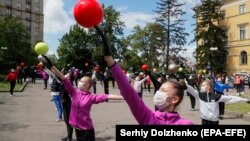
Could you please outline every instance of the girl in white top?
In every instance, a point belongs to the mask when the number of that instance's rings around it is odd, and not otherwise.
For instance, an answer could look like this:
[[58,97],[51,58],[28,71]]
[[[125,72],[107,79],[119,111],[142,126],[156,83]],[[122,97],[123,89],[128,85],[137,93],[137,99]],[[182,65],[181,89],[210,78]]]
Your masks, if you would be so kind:
[[143,78],[141,81],[139,76],[138,75],[135,79],[135,80],[129,77],[128,77],[130,81],[134,82],[133,83],[133,86],[136,91],[141,98],[142,98],[142,84],[147,80],[148,76],[144,78]]

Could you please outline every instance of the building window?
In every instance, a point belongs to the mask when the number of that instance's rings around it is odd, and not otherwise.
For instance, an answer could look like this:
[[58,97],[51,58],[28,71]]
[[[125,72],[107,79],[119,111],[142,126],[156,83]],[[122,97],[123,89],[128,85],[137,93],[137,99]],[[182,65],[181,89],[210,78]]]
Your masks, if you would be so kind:
[[38,4],[39,2],[40,4],[40,0],[39,0],[34,1]]
[[35,36],[38,37],[39,36],[39,32],[37,31],[35,31]]
[[39,12],[40,10],[39,6],[36,6],[35,8],[35,12]]
[[26,20],[31,20],[31,14],[30,13],[26,13]]
[[26,10],[31,10],[31,5],[30,4],[26,4]]
[[35,28],[39,28],[39,24],[37,23],[35,23]]
[[19,11],[16,12],[16,17],[20,18],[21,16],[21,12]]
[[17,2],[17,8],[21,8],[22,6],[21,2]]
[[247,34],[246,30],[246,26],[240,26],[239,28],[239,32],[240,40],[242,40],[246,39],[246,32]]
[[242,65],[246,65],[247,63],[247,52],[246,51],[242,51],[240,54],[241,63]]
[[35,17],[35,20],[39,22],[39,16],[37,14]]
[[246,13],[246,4],[241,5],[239,6],[239,10],[240,14],[242,14]]
[[27,21],[26,23],[25,21],[25,25],[27,29],[31,29],[31,23]]
[[6,6],[12,6],[12,1],[11,0],[7,0],[6,2]]
[[11,9],[8,9],[7,7],[6,12],[6,16],[11,16]]

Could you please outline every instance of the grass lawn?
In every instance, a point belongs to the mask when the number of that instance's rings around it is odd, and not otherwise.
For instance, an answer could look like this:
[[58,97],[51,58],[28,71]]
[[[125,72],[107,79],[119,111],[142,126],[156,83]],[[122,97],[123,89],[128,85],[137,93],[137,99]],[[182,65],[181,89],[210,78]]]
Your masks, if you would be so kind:
[[[0,82],[0,91],[9,91],[10,89],[10,83],[9,82],[3,83],[5,82]],[[25,83],[23,83],[23,85],[19,84],[16,83],[14,91],[15,90],[20,90],[22,87]]]
[[[250,104],[246,103],[236,103],[234,104],[226,104],[225,109],[231,111],[243,114],[246,114],[250,112]],[[242,96],[241,97],[245,98],[250,99],[250,93],[248,93]]]

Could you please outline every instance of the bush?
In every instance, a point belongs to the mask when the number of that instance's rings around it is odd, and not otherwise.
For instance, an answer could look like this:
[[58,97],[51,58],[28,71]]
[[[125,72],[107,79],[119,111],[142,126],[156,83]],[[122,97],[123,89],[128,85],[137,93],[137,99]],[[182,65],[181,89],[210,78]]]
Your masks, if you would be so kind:
[[0,74],[0,82],[4,82],[6,77],[6,75],[4,75]]

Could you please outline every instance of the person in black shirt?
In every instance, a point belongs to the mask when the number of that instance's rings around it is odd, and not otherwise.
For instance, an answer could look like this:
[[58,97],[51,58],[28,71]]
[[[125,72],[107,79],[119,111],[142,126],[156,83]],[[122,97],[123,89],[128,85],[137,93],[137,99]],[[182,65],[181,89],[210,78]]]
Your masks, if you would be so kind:
[[[62,105],[63,113],[63,117],[66,125],[67,131],[67,136],[61,140],[65,141],[72,141],[73,129],[73,128],[69,123],[70,112],[71,106],[71,98],[68,93],[65,89],[65,88],[62,82],[60,85],[60,90],[59,94],[61,103]],[[71,75],[69,73],[64,76],[69,79],[70,79],[72,83],[73,85],[73,80],[71,80],[73,78],[69,76]]]

